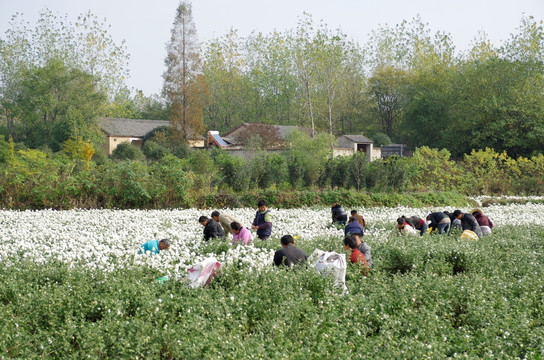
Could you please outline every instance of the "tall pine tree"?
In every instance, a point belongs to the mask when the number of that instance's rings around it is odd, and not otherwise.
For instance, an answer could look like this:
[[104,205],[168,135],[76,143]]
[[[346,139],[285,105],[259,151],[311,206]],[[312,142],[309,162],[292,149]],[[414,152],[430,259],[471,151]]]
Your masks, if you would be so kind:
[[191,3],[181,1],[177,9],[176,15],[171,32],[171,38],[167,46],[167,56],[165,60],[166,70],[163,75],[164,80],[163,89],[163,94],[171,106],[169,117],[172,127],[172,133],[177,141],[186,141],[193,136],[201,134],[204,130],[202,114],[202,103],[200,93],[199,79],[201,70],[199,47],[195,25],[192,16]]

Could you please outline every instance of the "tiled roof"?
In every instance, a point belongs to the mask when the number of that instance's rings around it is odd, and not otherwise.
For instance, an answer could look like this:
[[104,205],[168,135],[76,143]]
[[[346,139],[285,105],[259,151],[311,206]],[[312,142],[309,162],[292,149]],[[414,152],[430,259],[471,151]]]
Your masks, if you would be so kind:
[[[128,119],[124,118],[100,118],[99,123],[100,127],[104,133],[109,136],[138,137],[143,137],[151,131],[159,127],[170,126],[170,122],[163,120]],[[203,137],[197,134],[196,138],[203,139]]]
[[372,143],[374,142],[370,139],[362,135],[343,135],[343,137],[348,138],[346,139],[350,140],[355,143]]
[[270,124],[244,123],[222,136],[223,139],[234,145],[241,145],[246,140],[253,135],[260,135],[261,137],[265,137],[266,142],[270,145],[282,143],[286,140],[293,131],[297,130],[309,133],[307,129],[299,126],[277,125]]

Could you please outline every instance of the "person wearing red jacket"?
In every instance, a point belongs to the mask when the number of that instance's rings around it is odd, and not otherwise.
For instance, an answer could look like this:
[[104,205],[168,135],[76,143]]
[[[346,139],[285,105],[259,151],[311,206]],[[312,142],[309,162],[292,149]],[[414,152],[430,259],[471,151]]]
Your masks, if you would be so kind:
[[482,210],[478,209],[475,209],[471,212],[474,217],[480,226],[483,235],[491,235],[492,233],[493,223],[489,218],[489,217],[484,214]]
[[350,262],[353,264],[358,264],[362,266],[361,272],[365,277],[369,273],[370,267],[363,253],[358,249],[357,244],[357,240],[355,236],[346,236],[344,239],[344,249],[347,251],[351,251]]

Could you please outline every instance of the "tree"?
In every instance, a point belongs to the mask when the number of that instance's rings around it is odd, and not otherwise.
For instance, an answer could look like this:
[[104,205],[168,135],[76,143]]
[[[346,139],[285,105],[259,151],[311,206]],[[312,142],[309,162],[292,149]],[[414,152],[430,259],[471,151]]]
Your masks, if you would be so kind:
[[100,89],[112,99],[118,90],[122,88],[125,80],[128,75],[128,62],[129,56],[126,52],[126,47],[123,41],[120,46],[115,43],[107,31],[109,27],[105,20],[100,21],[90,12],[79,16],[75,25],[68,21],[66,15],[62,17],[56,16],[46,8],[40,14],[35,27],[24,21],[23,15],[18,13],[13,16],[10,23],[11,27],[6,32],[6,38],[1,42],[3,63],[9,64],[10,70],[22,67],[43,66],[53,59],[62,61],[66,66],[79,69],[93,76]]
[[103,140],[97,121],[98,114],[105,101],[105,95],[97,89],[92,76],[78,69],[68,68],[59,60],[52,59],[43,67],[30,69],[23,74],[21,85],[21,90],[17,99],[16,110],[24,128],[24,139],[27,146],[33,147],[48,146],[54,151],[59,151],[66,140],[80,136],[86,141],[90,141],[98,146]]
[[246,43],[248,77],[252,88],[251,95],[253,100],[251,106],[255,108],[255,115],[259,122],[279,125],[299,124],[304,116],[298,112],[296,106],[298,87],[297,75],[294,70],[290,54],[290,46],[293,42],[288,34],[279,33],[275,31],[267,35],[259,34],[251,36]]
[[107,32],[107,26],[105,21],[99,22],[94,15],[88,13],[80,17],[74,26],[65,16],[61,17],[55,15],[46,8],[40,14],[36,24],[32,25],[25,21],[22,14],[16,13],[10,21],[10,27],[0,41],[0,108],[6,121],[7,129],[10,136],[16,138],[22,136],[16,135],[21,106],[17,102],[23,98],[21,94],[23,90],[23,82],[28,80],[27,75],[36,69],[40,68],[44,69],[53,62],[60,62],[65,68],[90,75],[94,85],[110,99],[113,99],[117,91],[122,88],[125,80],[128,75],[128,56],[124,44],[119,45],[115,44]]
[[501,50],[506,56],[508,58],[512,60],[537,62],[544,63],[544,29],[542,20],[538,24],[532,16],[523,16],[517,33],[513,34]]
[[323,31],[318,34],[319,54],[319,58],[317,59],[318,73],[317,79],[325,100],[326,108],[326,116],[328,127],[328,133],[333,136],[334,130],[334,125],[336,118],[336,108],[341,87],[346,74],[348,70],[346,64],[347,55],[352,45],[346,42],[345,37],[342,33],[331,34]]
[[373,100],[373,111],[381,126],[382,131],[387,135],[391,137],[398,126],[402,119],[404,108],[407,104],[406,89],[408,73],[403,70],[391,67],[376,68],[376,70],[368,82],[368,87],[369,95]]
[[129,75],[128,64],[130,57],[126,51],[126,47],[124,39],[119,46],[113,40],[107,30],[111,26],[106,24],[106,19],[101,21],[89,11],[87,13],[80,15],[75,25],[76,35],[75,51],[78,57],[77,62],[81,69],[95,77],[98,82],[100,89],[108,94],[110,99],[125,88],[124,83],[126,79]]
[[164,80],[163,93],[171,107],[169,118],[177,138],[182,141],[186,141],[190,136],[202,133],[204,129],[202,114],[202,105],[200,93],[198,76],[200,72],[200,64],[199,45],[197,39],[196,28],[192,16],[191,4],[183,1],[177,7],[176,15],[171,33],[171,39],[167,46],[167,56],[165,60],[166,70],[163,75]]
[[328,158],[332,157],[332,150],[331,145],[334,141],[331,135],[325,134],[318,134],[313,138],[302,132],[298,131],[293,131],[289,136],[290,148],[286,153],[287,161],[287,165],[292,184],[298,186],[305,184],[307,186],[315,186],[325,170]]
[[316,45],[312,39],[313,33],[313,21],[311,15],[304,13],[304,17],[300,20],[296,32],[293,45],[291,47],[293,54],[294,67],[298,77],[300,86],[304,95],[304,104],[307,109],[311,127],[310,137],[314,137],[316,124],[314,111],[313,95],[315,91],[316,73],[317,73],[315,49]]
[[232,30],[222,38],[212,40],[207,44],[203,69],[204,78],[207,86],[207,95],[205,111],[208,128],[224,132],[228,131],[241,122],[246,118],[250,118],[247,113],[251,99],[248,93],[248,79],[244,72],[245,66],[245,59],[243,45],[244,40],[239,37],[237,31]]
[[83,141],[81,136],[77,136],[74,141],[72,138],[64,142],[63,147],[64,151],[74,160],[83,160],[86,165],[86,169],[90,169],[90,161],[93,156],[95,152],[94,146],[88,141]]

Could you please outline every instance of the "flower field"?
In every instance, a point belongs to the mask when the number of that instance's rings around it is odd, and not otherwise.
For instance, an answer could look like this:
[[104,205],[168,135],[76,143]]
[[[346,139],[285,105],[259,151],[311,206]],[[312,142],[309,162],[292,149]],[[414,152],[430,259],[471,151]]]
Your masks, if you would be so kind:
[[[261,358],[540,358],[544,353],[544,291],[542,282],[544,242],[544,205],[528,204],[485,207],[484,212],[495,222],[494,234],[474,242],[459,240],[456,232],[449,236],[399,237],[392,230],[397,217],[416,215],[423,217],[429,212],[443,209],[384,208],[358,209],[367,222],[365,241],[371,246],[375,269],[364,279],[356,267],[348,266],[347,280],[348,294],[341,295],[333,288],[331,279],[318,276],[312,268],[290,273],[272,266],[273,255],[283,234],[300,235],[296,244],[310,254],[315,248],[343,252],[343,230],[330,226],[330,209],[273,209],[273,237],[265,242],[258,240],[251,246],[231,246],[229,240],[202,241],[202,227],[196,219],[211,212],[196,210],[144,211],[134,210],[0,211],[0,319],[0,358]],[[222,271],[207,289],[188,289],[185,280],[189,267],[213,254],[222,265]],[[171,247],[155,256],[138,255],[139,246],[150,239],[171,239]],[[255,209],[223,209],[246,226],[251,225]],[[169,274],[170,280],[160,285],[155,278]]]

